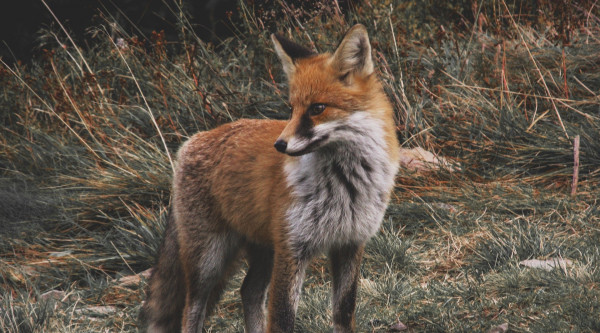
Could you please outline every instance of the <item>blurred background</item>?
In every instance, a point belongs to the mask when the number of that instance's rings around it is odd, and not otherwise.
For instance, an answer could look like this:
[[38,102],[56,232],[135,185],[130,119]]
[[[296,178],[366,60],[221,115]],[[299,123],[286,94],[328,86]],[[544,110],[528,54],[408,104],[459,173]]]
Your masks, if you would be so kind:
[[[217,42],[236,33],[235,23],[240,21],[238,0],[185,0],[179,1],[145,0],[45,0],[45,2],[60,21],[67,29],[78,44],[83,45],[90,43],[88,29],[94,25],[111,23],[116,24],[129,33],[138,35],[142,38],[148,38],[153,31],[163,31],[168,40],[175,41],[178,33],[177,18],[182,8],[190,21],[196,35],[206,42]],[[0,12],[0,56],[6,63],[12,63],[18,60],[27,61],[35,57],[44,46],[44,39],[40,37],[40,29],[57,26],[56,20],[41,0],[13,1]],[[277,0],[248,0],[244,3],[253,11],[264,12],[277,7]],[[309,10],[321,5],[322,1],[308,0],[284,1],[292,7]],[[338,0],[336,5],[343,10],[347,10],[356,0]],[[327,5],[334,5],[333,1]]]

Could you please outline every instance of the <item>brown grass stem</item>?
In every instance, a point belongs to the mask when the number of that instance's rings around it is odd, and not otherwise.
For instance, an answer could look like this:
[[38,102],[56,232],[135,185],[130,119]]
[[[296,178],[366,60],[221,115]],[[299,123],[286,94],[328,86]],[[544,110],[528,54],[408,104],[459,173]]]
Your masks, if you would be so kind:
[[131,75],[131,78],[134,82],[138,90],[146,108],[145,109],[149,116],[160,138],[169,161],[173,171],[175,168],[174,163],[172,159],[165,140],[161,130],[148,103],[139,83],[136,77],[124,56],[120,49],[116,44],[109,34],[105,31],[111,42]]
[[[502,0],[502,3],[516,31],[517,31],[521,41],[527,51],[530,59],[534,65],[548,97],[552,97],[550,91],[544,79],[544,77],[535,59],[531,53],[530,49],[524,38],[519,26],[517,24],[505,1]],[[554,101],[554,99],[550,98],[550,101],[557,117],[557,119],[567,139],[569,139],[569,136],[567,132],[559,112]]]
[[579,174],[579,164],[580,166],[579,159],[580,137],[580,135],[576,135],[574,139],[573,148],[574,156],[573,173],[573,177],[571,189],[571,196],[575,196],[576,194],[578,182]]

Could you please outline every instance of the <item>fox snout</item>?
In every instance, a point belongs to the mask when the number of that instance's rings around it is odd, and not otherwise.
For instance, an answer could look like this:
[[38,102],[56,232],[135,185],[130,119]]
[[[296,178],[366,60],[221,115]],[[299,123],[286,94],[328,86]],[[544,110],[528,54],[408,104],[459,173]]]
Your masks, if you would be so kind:
[[308,138],[304,138],[292,137],[289,142],[281,138],[276,141],[274,145],[275,149],[280,152],[286,154],[290,156],[299,156],[307,154],[312,152],[327,144],[329,138],[330,138],[329,134],[324,134],[318,137]]
[[306,112],[303,113],[298,112],[294,113],[286,126],[273,145],[277,151],[292,156],[300,156],[311,152],[317,149],[327,142],[325,141],[329,136],[328,130],[322,126],[315,126],[314,122]]
[[287,147],[287,143],[286,141],[282,139],[278,139],[274,144],[275,149],[279,152],[284,153],[286,152]]

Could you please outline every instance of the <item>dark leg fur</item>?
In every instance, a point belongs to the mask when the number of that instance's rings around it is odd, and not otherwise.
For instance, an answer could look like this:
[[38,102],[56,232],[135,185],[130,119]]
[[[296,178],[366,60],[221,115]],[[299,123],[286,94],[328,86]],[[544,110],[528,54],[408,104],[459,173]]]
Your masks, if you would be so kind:
[[297,307],[305,272],[306,267],[309,262],[309,258],[299,258],[286,253],[275,253],[274,258],[273,273],[269,294],[269,314],[268,327],[267,331],[270,333],[282,333],[293,332]]
[[142,312],[140,316],[141,326],[148,332],[177,332],[181,331],[181,317],[185,301],[185,296],[184,283],[181,263],[179,259],[179,245],[177,239],[177,233],[171,213],[168,220],[163,241],[159,252],[159,256],[150,279],[147,292],[147,299],[143,306]]
[[182,321],[183,331],[188,333],[201,331],[208,312],[210,312],[216,303],[226,283],[226,277],[239,251],[240,240],[237,235],[225,232],[215,232],[196,236],[193,243],[188,243],[185,249],[181,249],[181,253],[186,253],[183,264],[185,268],[184,272],[186,291],[186,304],[184,308]]
[[362,257],[364,246],[360,245],[349,244],[340,248],[331,250],[330,255],[333,279],[333,307],[334,333],[347,333],[354,332],[354,314],[355,310],[358,281],[360,274],[360,264]]
[[271,278],[271,274],[273,267],[273,248],[252,244],[247,245],[247,255],[249,267],[247,274],[243,282],[241,290],[242,299],[245,322],[245,333],[261,333],[265,331],[265,304],[267,289]]
[[232,273],[236,271],[240,266],[234,263],[227,268],[226,272],[213,288],[208,298],[206,309],[206,313],[205,318],[208,318],[214,311],[226,287],[230,277]]

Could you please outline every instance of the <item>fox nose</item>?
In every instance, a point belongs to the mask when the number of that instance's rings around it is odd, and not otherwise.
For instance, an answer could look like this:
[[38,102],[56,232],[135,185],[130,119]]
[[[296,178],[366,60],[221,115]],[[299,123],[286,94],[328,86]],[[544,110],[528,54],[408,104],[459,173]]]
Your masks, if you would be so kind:
[[275,142],[274,146],[276,150],[282,153],[285,153],[287,146],[287,142],[281,139],[279,139]]

